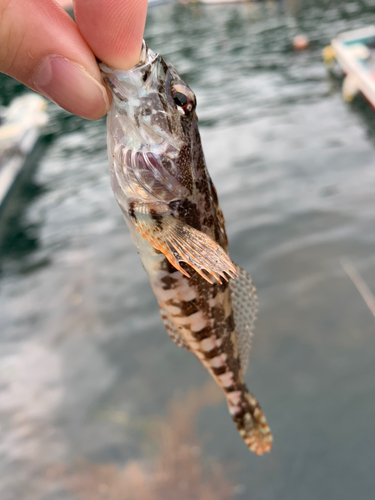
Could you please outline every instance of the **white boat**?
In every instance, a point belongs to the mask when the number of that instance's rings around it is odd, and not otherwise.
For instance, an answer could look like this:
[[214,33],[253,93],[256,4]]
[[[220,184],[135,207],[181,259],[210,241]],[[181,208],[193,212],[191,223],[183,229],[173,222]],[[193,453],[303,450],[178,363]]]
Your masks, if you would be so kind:
[[336,60],[345,75],[343,85],[343,96],[346,101],[351,101],[359,91],[375,109],[375,26],[369,26],[367,27],[358,29],[342,33],[332,40],[330,45],[323,50],[323,57],[325,62],[328,67],[332,67]]
[[46,112],[47,104],[47,100],[35,93],[31,93],[15,98],[7,108],[2,108],[0,112],[0,208],[25,164],[27,157],[32,151],[40,135],[42,127],[44,127],[48,121],[48,117]]

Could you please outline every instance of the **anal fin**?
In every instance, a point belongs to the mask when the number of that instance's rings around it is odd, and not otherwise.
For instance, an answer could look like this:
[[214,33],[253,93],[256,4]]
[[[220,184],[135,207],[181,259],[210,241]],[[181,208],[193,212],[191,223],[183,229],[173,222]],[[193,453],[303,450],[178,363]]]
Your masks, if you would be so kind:
[[161,317],[164,323],[167,332],[172,341],[174,342],[180,347],[190,350],[189,346],[183,338],[177,327],[173,324],[169,317],[167,312],[161,307],[159,305]]

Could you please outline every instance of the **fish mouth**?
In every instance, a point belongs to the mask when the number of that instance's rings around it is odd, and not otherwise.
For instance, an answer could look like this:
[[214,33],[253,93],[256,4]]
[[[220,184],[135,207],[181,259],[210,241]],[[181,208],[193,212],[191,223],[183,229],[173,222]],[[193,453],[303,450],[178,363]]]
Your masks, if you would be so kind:
[[129,70],[116,69],[109,66],[102,62],[99,63],[99,67],[102,73],[103,79],[109,81],[118,88],[122,82],[126,83],[131,82],[134,86],[137,82],[139,86],[140,75],[145,71],[148,75],[154,66],[160,58],[160,55],[154,52],[149,48],[143,39],[139,62]]
[[140,68],[144,65],[149,64],[153,64],[158,58],[160,56],[151,50],[150,50],[147,44],[143,38],[142,45],[139,63],[134,66],[134,70],[136,68]]

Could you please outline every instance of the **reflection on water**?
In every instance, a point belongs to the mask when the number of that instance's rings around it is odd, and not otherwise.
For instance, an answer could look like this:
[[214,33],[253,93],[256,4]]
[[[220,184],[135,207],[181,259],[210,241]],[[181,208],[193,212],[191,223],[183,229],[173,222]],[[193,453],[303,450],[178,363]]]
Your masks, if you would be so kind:
[[67,490],[75,493],[80,500],[173,500],[177,498],[181,500],[197,499],[206,500],[231,500],[237,492],[243,490],[242,485],[233,486],[226,476],[225,468],[213,458],[207,458],[202,453],[202,444],[197,435],[196,422],[199,413],[207,406],[216,405],[223,399],[221,391],[210,381],[201,390],[190,390],[185,397],[175,398],[169,403],[167,415],[163,418],[156,416],[133,421],[123,412],[108,412],[107,418],[136,434],[144,451],[144,460],[129,460],[121,470],[117,464],[95,464],[86,462],[76,463],[71,473],[63,466],[53,466],[47,470],[47,479],[61,482]]
[[[375,195],[375,117],[359,98],[350,106],[342,101],[339,82],[328,76],[321,60],[321,50],[336,33],[372,22],[372,0],[301,2],[297,12],[288,4],[264,2],[247,5],[197,6],[165,5],[151,9],[145,39],[179,68],[196,93],[204,150],[226,219],[232,258],[253,275],[260,297],[260,311],[246,380],[262,404],[275,437],[272,454],[259,458],[249,453],[233,425],[224,401],[207,406],[177,395],[204,386],[209,376],[194,357],[173,344],[164,331],[154,297],[108,183],[104,122],[85,122],[50,105],[52,139],[41,156],[31,184],[25,181],[14,203],[0,254],[0,496],[1,500],[60,500],[136,498],[141,490],[145,498],[165,498],[177,484],[197,487],[192,498],[254,498],[298,500],[372,498],[374,489],[375,407],[375,319],[340,263],[347,256],[375,292]],[[291,42],[294,35],[306,32],[312,43],[306,52],[294,53]],[[1,76],[3,104],[20,87]],[[177,398],[180,403],[168,412],[168,405]],[[187,467],[178,466],[181,452]]]

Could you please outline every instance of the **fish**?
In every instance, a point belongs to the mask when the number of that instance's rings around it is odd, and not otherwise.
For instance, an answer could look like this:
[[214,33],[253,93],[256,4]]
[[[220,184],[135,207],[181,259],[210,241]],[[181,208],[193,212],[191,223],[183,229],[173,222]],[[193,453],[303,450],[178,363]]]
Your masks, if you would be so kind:
[[247,387],[244,379],[258,306],[256,290],[249,275],[230,260],[224,217],[219,205],[217,193],[207,169],[200,136],[196,111],[196,96],[179,75],[175,67],[143,43],[139,63],[127,72],[99,63],[103,78],[112,93],[112,102],[107,117],[107,142],[111,185],[116,199],[122,211],[158,302],[161,316],[168,334],[173,341],[196,356],[224,392],[230,414],[247,447],[259,456],[270,450],[273,438],[265,416],[259,404]]

